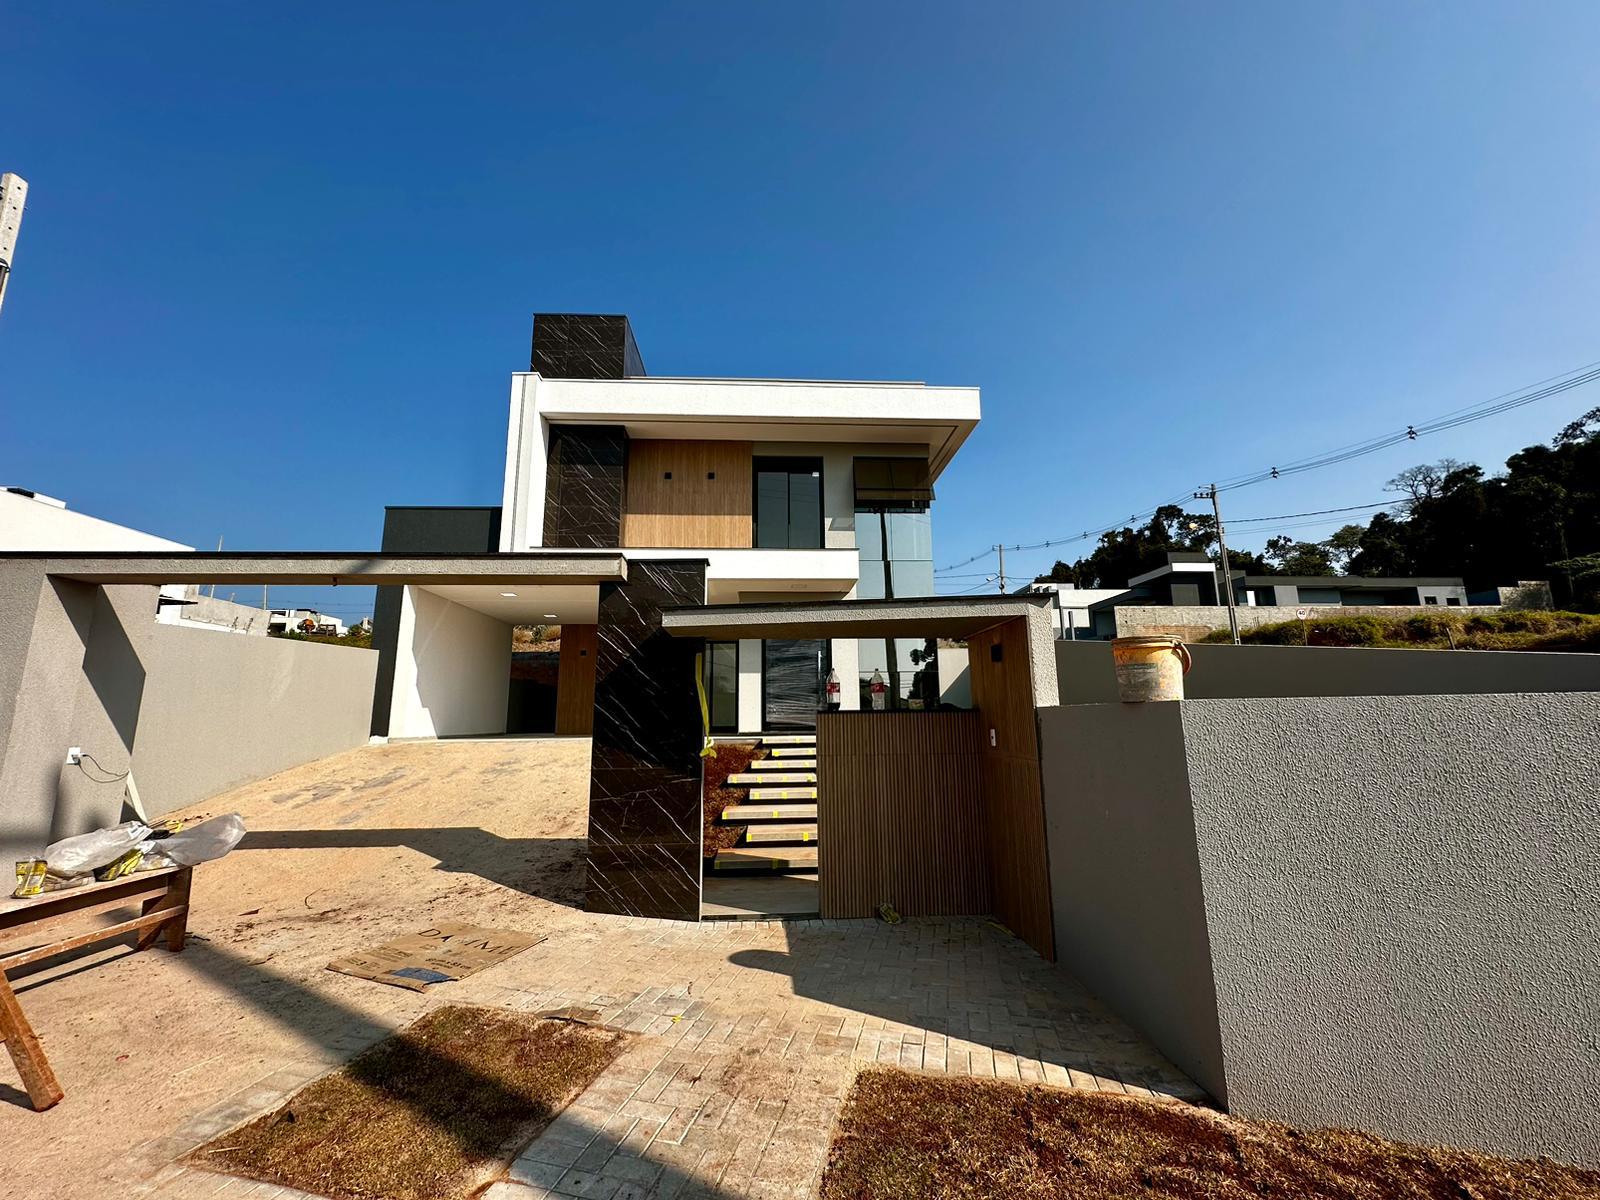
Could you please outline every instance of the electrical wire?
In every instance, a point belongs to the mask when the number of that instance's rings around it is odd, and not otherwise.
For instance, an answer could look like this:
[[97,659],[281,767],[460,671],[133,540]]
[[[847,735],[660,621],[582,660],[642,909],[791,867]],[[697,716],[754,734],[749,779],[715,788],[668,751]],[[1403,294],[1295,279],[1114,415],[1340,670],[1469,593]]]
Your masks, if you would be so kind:
[[[106,768],[101,764],[90,753],[79,751],[79,761],[75,764],[92,782],[101,783],[111,783],[120,781],[127,778],[131,772],[115,773]],[[83,765],[83,759],[93,763],[96,769],[109,778],[103,779],[96,779]]]
[[1257,517],[1231,518],[1225,523],[1230,526],[1244,524],[1268,522],[1365,510],[1375,508],[1396,507],[1400,501],[1384,501],[1371,504],[1359,505],[1300,513]]
[[[1430,419],[1330,450],[1218,481],[1215,485],[1219,493],[1343,463],[1406,441],[1410,441],[1492,417],[1600,380],[1600,360],[1592,362]],[[943,575],[996,553],[1000,549],[1015,553],[1043,549],[1083,541],[1133,525],[1152,515],[1161,507],[1194,498],[1190,491],[1143,512],[1134,514],[1125,522],[1120,521],[1073,535],[1064,535],[1033,543],[990,547],[964,560],[936,570],[935,575]],[[1228,523],[1233,524],[1285,519],[1281,517],[1240,519]],[[1353,506],[1346,511],[1387,505]]]

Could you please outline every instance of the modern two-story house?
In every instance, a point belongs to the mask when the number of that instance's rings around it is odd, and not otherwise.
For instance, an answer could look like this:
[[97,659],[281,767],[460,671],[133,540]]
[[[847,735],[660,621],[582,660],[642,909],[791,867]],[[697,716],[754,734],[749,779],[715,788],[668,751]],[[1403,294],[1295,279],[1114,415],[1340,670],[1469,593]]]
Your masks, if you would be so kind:
[[[901,598],[933,595],[931,504],[937,479],[979,421],[979,390],[914,383],[658,377],[647,375],[626,316],[536,315],[529,371],[512,376],[503,502],[499,508],[390,508],[382,548],[387,552],[475,553],[556,550],[619,555],[629,563],[696,561],[704,565],[704,604],[748,604],[774,601]],[[373,728],[391,738],[541,731],[511,678],[511,626],[561,626],[554,732],[587,734],[592,717],[599,584],[506,587],[492,596],[476,586],[420,585],[381,589],[375,622],[383,655]],[[839,708],[869,705],[875,679],[885,707],[931,707],[938,702],[937,657],[924,639],[743,640],[711,643],[705,650],[707,707],[714,734],[811,729],[831,672],[837,675]]]

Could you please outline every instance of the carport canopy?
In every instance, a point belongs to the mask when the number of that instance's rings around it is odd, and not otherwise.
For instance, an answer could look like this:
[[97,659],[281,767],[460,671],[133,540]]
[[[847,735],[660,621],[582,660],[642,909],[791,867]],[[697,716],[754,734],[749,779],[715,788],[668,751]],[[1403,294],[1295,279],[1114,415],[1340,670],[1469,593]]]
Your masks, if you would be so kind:
[[0,553],[0,563],[42,563],[47,575],[101,585],[143,584],[152,585],[219,583],[322,586],[522,584],[588,585],[627,581],[627,564],[622,554],[611,551],[554,550],[517,553],[457,554],[309,551],[297,552],[204,552],[142,551],[60,552],[44,551]]

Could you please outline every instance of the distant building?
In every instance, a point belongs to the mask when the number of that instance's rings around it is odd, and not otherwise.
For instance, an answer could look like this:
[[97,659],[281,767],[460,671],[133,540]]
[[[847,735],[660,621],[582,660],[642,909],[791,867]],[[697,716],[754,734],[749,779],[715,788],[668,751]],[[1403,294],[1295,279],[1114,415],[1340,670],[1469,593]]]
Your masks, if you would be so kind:
[[295,608],[271,609],[268,627],[270,633],[312,633],[342,637],[346,636],[347,630],[342,620],[312,609]]
[[[1220,572],[1204,553],[1171,551],[1163,565],[1133,578],[1121,589],[1079,589],[1070,583],[1036,582],[1019,590],[1054,594],[1058,638],[1065,639],[1101,639],[1150,633],[1168,633],[1192,639],[1229,626]],[[1293,619],[1303,610],[1313,608],[1332,616],[1331,610],[1384,610],[1388,615],[1444,607],[1496,612],[1498,602],[1474,604],[1462,577],[1394,577],[1251,575],[1236,570],[1233,574],[1234,595],[1243,629]]]
[[[64,501],[19,486],[0,487],[0,551],[191,551],[193,547],[69,509]],[[204,595],[193,585],[172,584],[160,588],[154,618],[161,623],[219,631],[262,635],[267,633],[266,615],[263,610]]]
[[1096,603],[1127,594],[1127,588],[1081,589],[1071,582],[1035,581],[1017,590],[1022,593],[1051,594],[1054,599],[1053,608],[1056,638],[1064,640],[1096,639],[1090,607]]

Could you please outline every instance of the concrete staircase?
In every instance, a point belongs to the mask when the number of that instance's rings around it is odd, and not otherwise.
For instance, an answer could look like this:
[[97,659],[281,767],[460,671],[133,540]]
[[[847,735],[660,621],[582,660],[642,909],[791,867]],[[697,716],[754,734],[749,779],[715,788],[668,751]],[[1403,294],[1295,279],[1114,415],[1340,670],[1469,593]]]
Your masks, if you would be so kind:
[[817,765],[814,734],[763,734],[757,742],[769,755],[753,761],[747,771],[730,775],[726,783],[747,788],[745,802],[724,809],[721,823],[743,825],[747,828],[738,846],[718,851],[710,874],[752,877],[816,873],[817,867]]

